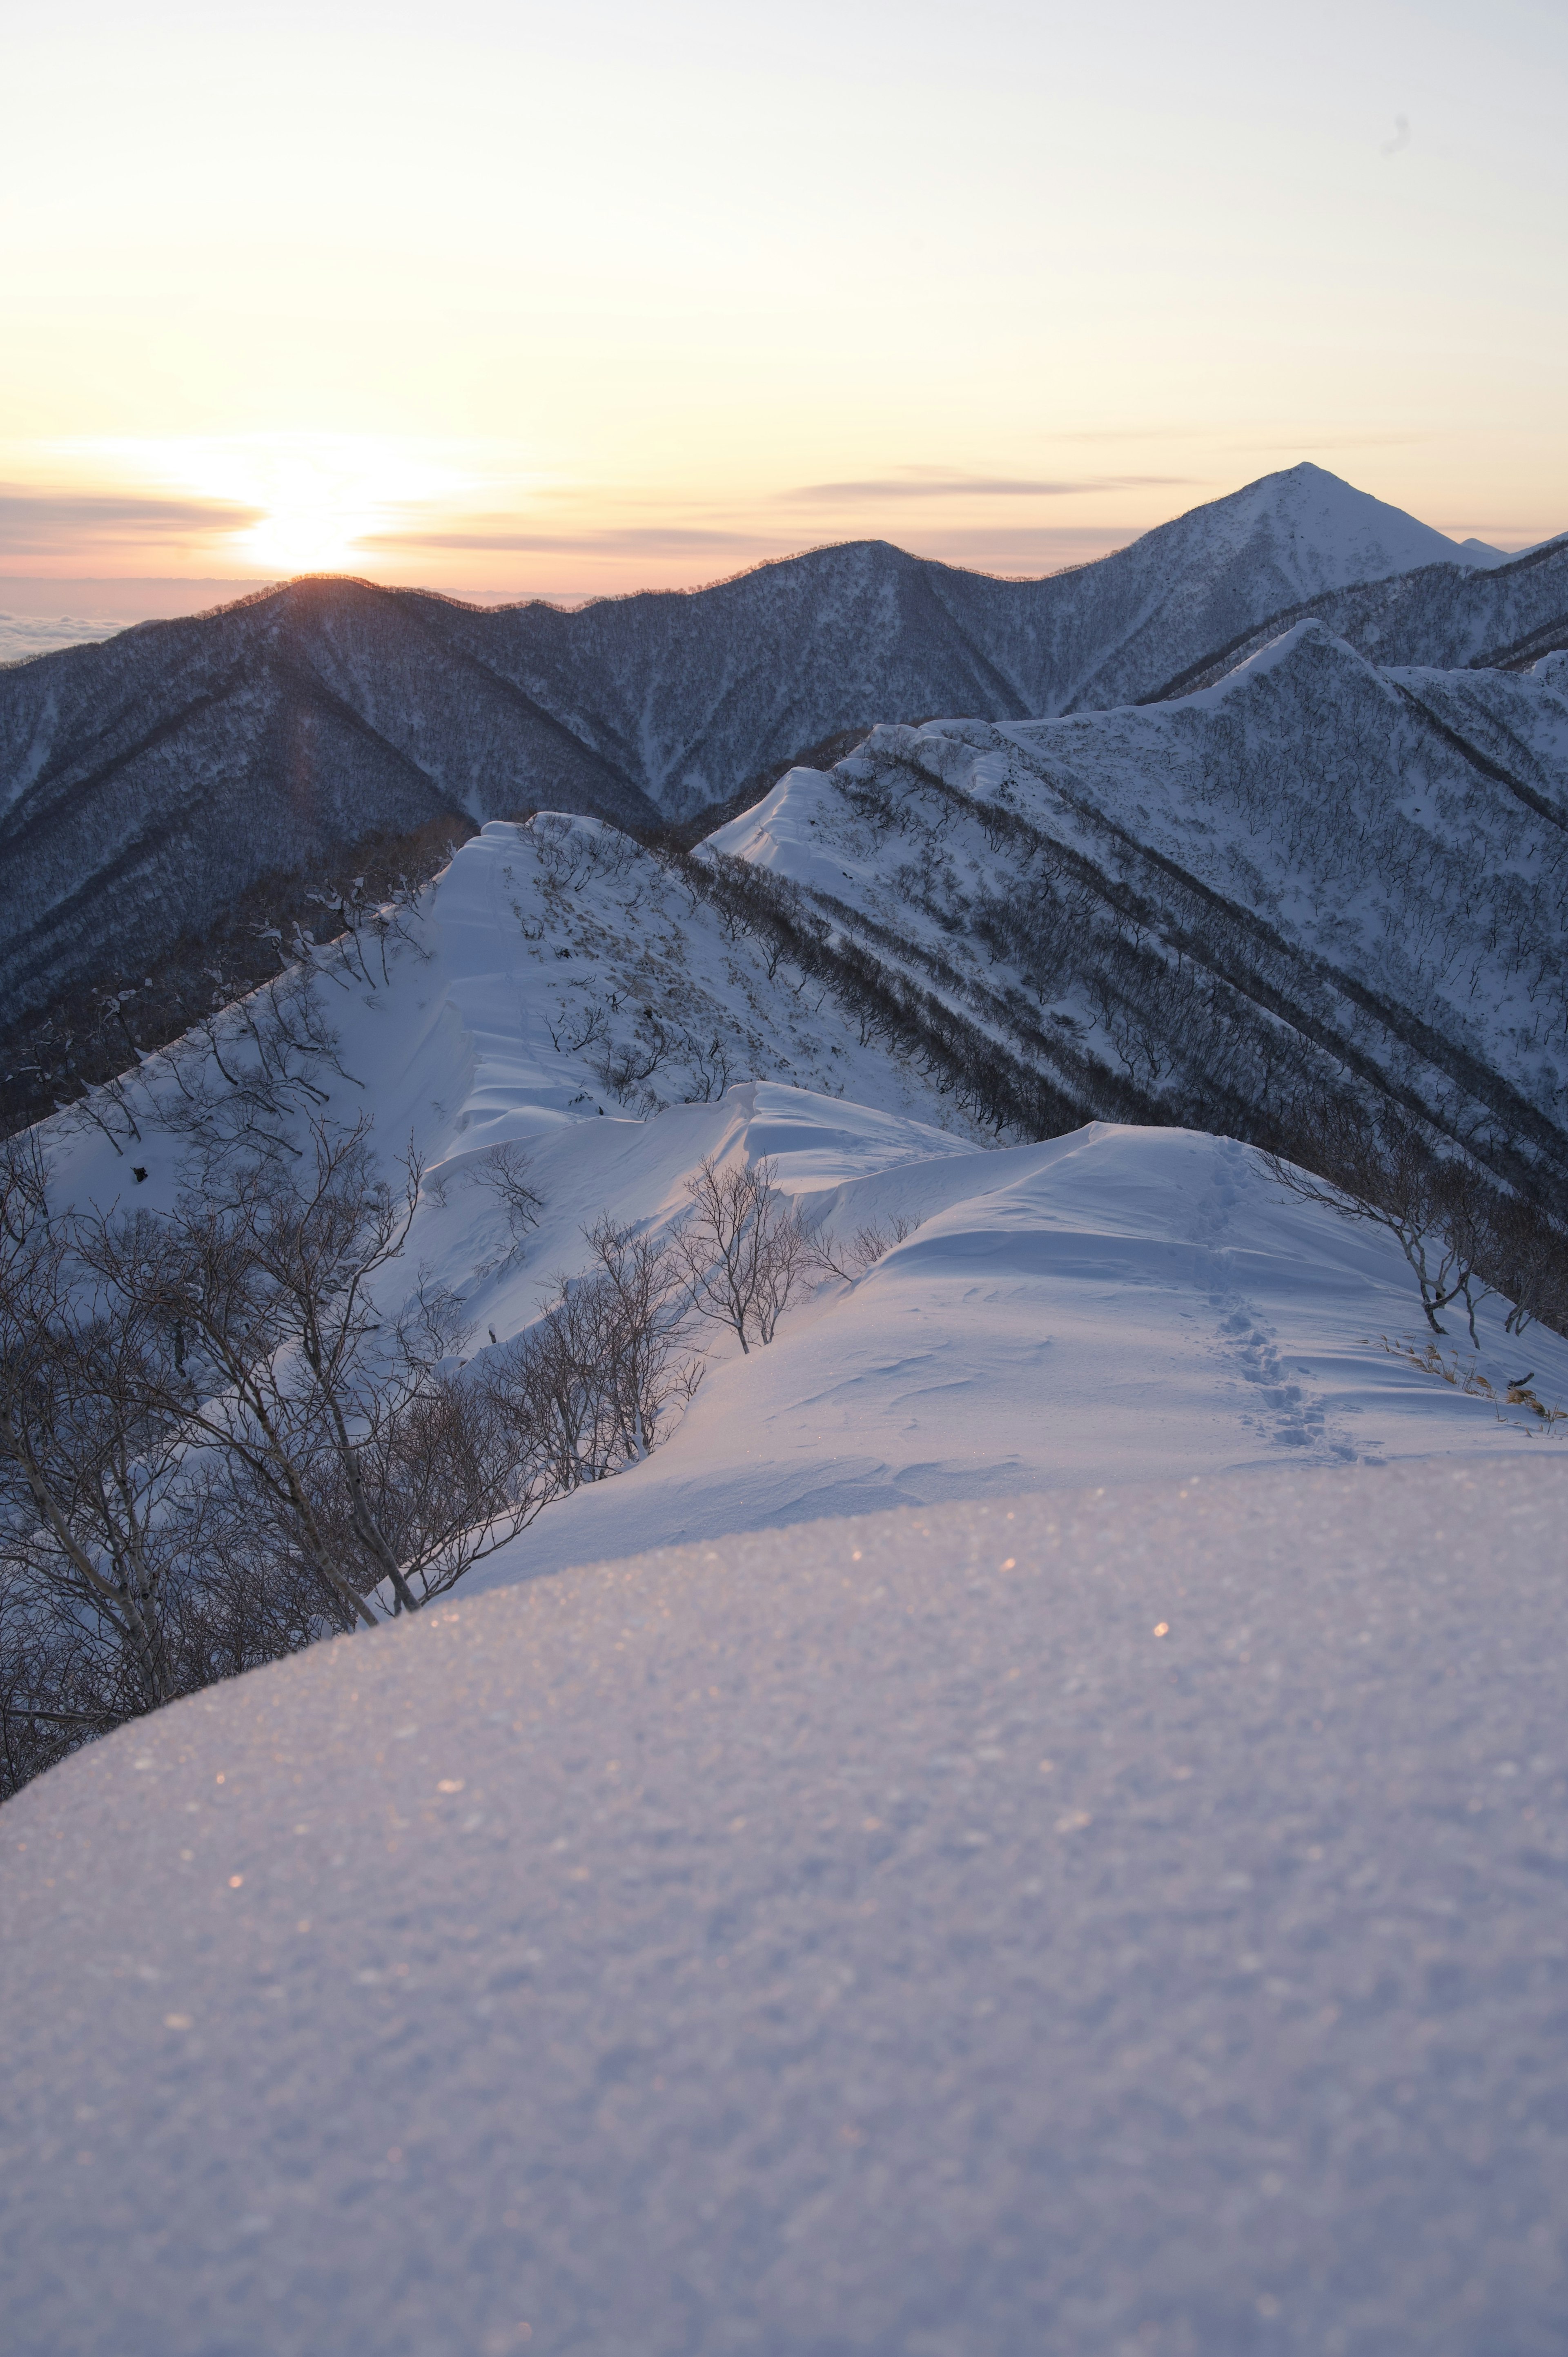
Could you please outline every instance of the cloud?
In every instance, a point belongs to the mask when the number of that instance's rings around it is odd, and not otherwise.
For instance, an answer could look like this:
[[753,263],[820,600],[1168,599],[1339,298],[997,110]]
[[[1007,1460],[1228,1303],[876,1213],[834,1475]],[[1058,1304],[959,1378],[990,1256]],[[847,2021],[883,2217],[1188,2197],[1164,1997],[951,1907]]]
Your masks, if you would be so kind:
[[1411,128],[1408,117],[1397,113],[1394,118],[1395,125],[1395,135],[1393,138],[1381,144],[1380,151],[1385,158],[1391,158],[1408,147],[1411,142]]
[[1012,577],[1034,577],[1070,565],[1095,561],[1142,536],[1139,527],[1056,526],[1043,523],[1032,528],[955,527],[910,530],[903,542],[911,554],[955,566]]
[[899,477],[798,487],[777,496],[789,502],[829,504],[889,499],[987,497],[1060,497],[1131,489],[1190,487],[1200,479],[1152,476],[1099,477],[1069,480],[943,475],[935,470],[913,469]]
[[[725,531],[714,528],[657,526],[554,533],[437,529],[362,535],[355,545],[367,557],[415,559],[443,552],[575,557],[586,560],[664,561],[679,571],[682,560],[712,555],[735,566],[773,561],[801,553],[813,543],[780,533]],[[911,553],[970,569],[1030,576],[1101,556],[1137,537],[1141,526],[959,524],[938,511],[908,521],[897,542]]]
[[0,486],[0,551],[8,554],[52,554],[76,544],[112,541],[185,543],[212,534],[240,532],[261,522],[264,511],[231,502],[143,497],[128,494],[34,491],[13,486]]
[[571,533],[546,533],[494,530],[468,531],[439,529],[361,535],[355,544],[359,548],[392,553],[414,550],[548,554],[611,554],[622,550],[668,551],[676,554],[711,549],[722,552],[754,551],[772,544],[764,535],[704,528],[655,526]]

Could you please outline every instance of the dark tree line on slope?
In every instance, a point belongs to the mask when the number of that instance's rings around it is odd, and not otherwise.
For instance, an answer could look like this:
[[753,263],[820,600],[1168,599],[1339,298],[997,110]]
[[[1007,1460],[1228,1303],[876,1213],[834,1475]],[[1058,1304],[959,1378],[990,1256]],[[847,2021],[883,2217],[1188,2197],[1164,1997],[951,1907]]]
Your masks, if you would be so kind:
[[[345,848],[330,874],[313,868],[269,874],[239,893],[220,921],[201,933],[187,933],[150,962],[128,970],[110,952],[91,981],[0,1024],[0,1138],[11,1135],[134,1068],[141,1057],[167,1046],[200,1019],[264,985],[290,960],[296,937],[323,946],[349,928],[356,909],[407,906],[478,827],[465,813],[456,811],[408,832],[371,831]],[[868,731],[855,726],[767,767],[723,803],[665,827],[630,832],[645,847],[681,854],[756,802],[792,766],[830,767],[857,747]]]
[[1292,1193],[1356,1222],[1380,1228],[1399,1243],[1415,1281],[1426,1322],[1435,1335],[1446,1333],[1439,1313],[1465,1318],[1471,1343],[1477,1343],[1476,1312],[1482,1298],[1497,1293],[1509,1302],[1504,1331],[1520,1337],[1533,1321],[1568,1332],[1568,1232],[1538,1208],[1491,1185],[1474,1165],[1458,1157],[1436,1155],[1416,1131],[1389,1113],[1374,1118],[1341,1101],[1321,1100],[1296,1112],[1300,1127],[1311,1130],[1310,1160],[1269,1153],[1262,1157],[1272,1175]]
[[[1111,1117],[1180,1122],[1248,1135],[1247,1125],[1305,1087],[1332,1087],[1346,1078],[1444,1132],[1511,1187],[1552,1205],[1568,1192],[1568,1135],[1452,1032],[1435,1029],[1402,1003],[1296,946],[1244,904],[1223,897],[1114,824],[1060,777],[1049,781],[1080,824],[1080,839],[1065,840],[999,800],[975,801],[940,773],[939,747],[928,760],[904,753],[839,781],[846,803],[880,847],[907,837],[909,852],[894,880],[942,933],[965,935],[1021,982],[984,995],[949,968],[938,985],[995,1010],[989,1019],[1018,1033],[1085,1107]],[[990,853],[1007,848],[1011,871],[1004,888],[963,889],[952,856],[952,838],[965,825],[980,832]],[[1030,1025],[1028,996],[1041,1008],[1062,989],[1089,998],[1115,1071],[1075,1039],[1075,1027],[1059,1017]],[[918,791],[898,793],[889,768],[913,771]],[[903,949],[934,966],[933,952],[907,943]],[[1148,1110],[1122,1111],[1131,1093]],[[852,931],[866,921],[844,911]]]
[[[1120,1076],[1069,1052],[1040,1029],[1017,992],[979,1005],[993,1025],[1009,1024],[1026,1053],[1015,1054],[939,993],[921,988],[807,906],[799,893],[747,865],[725,861],[702,886],[779,956],[823,981],[859,1025],[862,1044],[878,1039],[906,1056],[975,1119],[1029,1138],[1058,1135],[1090,1117],[1201,1127],[1258,1145],[1287,1184],[1339,1212],[1380,1225],[1402,1245],[1430,1324],[1455,1299],[1473,1328],[1474,1302],[1487,1291],[1509,1300],[1508,1331],[1520,1333],[1533,1319],[1568,1332],[1568,1225],[1553,1204],[1501,1184],[1391,1096],[1305,1036],[1197,960],[1156,958],[1149,931],[1101,940],[1090,987],[1101,990],[1107,1026],[1126,1025],[1125,1069]],[[1042,1004],[1084,947],[1025,895],[993,921],[1017,945]],[[955,969],[937,967],[937,979],[974,1005],[976,991]],[[1054,1063],[1065,1086],[1030,1060]],[[1158,1096],[1141,1082],[1165,1082]]]
[[[364,1125],[337,1134],[317,1124],[305,1157],[209,1161],[169,1214],[53,1213],[36,1136],[0,1149],[0,1797],[92,1737],[189,1692],[329,1636],[421,1609],[562,1496],[641,1461],[662,1439],[703,1374],[690,1337],[702,1319],[729,1327],[744,1350],[768,1342],[801,1275],[826,1262],[777,1189],[771,1164],[698,1171],[686,1219],[663,1239],[632,1235],[602,1215],[584,1231],[589,1263],[517,1339],[467,1361],[461,1302],[425,1281],[393,1312],[377,1302],[409,1235],[423,1174],[411,1159],[394,1187],[376,1171]],[[515,1236],[542,1207],[514,1152],[499,1165],[495,1190]]]
[[362,948],[376,978],[380,932],[403,924],[420,890],[476,828],[467,818],[456,813],[403,834],[371,834],[351,846],[351,873],[290,872],[266,876],[240,894],[220,923],[201,935],[186,935],[148,967],[126,971],[110,953],[95,980],[48,1005],[0,1023],[0,1137],[11,1135],[135,1069],[139,1062],[300,962],[323,963],[332,944],[348,939],[351,951],[342,976],[351,982]]

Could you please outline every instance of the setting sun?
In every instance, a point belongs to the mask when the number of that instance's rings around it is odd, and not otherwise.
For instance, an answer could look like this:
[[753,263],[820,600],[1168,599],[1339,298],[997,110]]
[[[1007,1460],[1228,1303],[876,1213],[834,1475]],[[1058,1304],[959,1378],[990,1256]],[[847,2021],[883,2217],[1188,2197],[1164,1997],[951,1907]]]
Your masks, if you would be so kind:
[[213,502],[221,510],[240,511],[245,520],[225,534],[225,558],[241,565],[285,574],[360,569],[364,538],[395,530],[435,506],[471,495],[478,479],[474,471],[407,439],[380,436],[297,433],[109,443],[97,446],[102,462],[149,491]]

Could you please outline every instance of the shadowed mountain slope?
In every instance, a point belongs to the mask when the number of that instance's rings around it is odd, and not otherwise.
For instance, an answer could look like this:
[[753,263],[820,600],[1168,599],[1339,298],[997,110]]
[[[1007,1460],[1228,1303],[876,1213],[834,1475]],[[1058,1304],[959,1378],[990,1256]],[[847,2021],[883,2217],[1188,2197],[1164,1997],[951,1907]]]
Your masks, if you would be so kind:
[[690,818],[835,730],[946,712],[1014,720],[1137,700],[1287,603],[1422,566],[1435,607],[1501,586],[1510,631],[1537,627],[1556,591],[1552,565],[1535,566],[1523,597],[1505,587],[1520,568],[1474,575],[1483,557],[1306,465],[1189,512],[1100,564],[1036,582],[1003,582],[917,559],[878,542],[820,551],[696,594],[639,595],[568,614],[542,604],[488,612],[434,595],[330,579],[306,579],[200,619],[141,626],[101,645],[63,650],[0,673],[0,852],[9,921],[0,970],[9,1006],[26,1015],[87,978],[139,975],[174,939],[210,924],[263,873],[317,862],[371,834],[412,830],[444,813],[483,819],[550,806],[641,827]]
[[1523,671],[1544,655],[1568,647],[1568,537],[1561,537],[1499,566],[1456,578],[1450,564],[1424,565],[1411,572],[1320,594],[1285,608],[1222,645],[1139,701],[1160,701],[1207,686],[1310,614],[1379,664]]
[[1380,670],[1309,619],[1215,688],[1173,703],[1018,724],[955,721],[879,728],[830,773],[794,770],[759,805],[711,837],[701,856],[737,861],[812,909],[847,951],[874,958],[889,985],[961,1029],[970,1072],[997,1055],[1081,1112],[1259,1135],[1290,1105],[1349,1082],[1427,1119],[1501,1176],[1562,1200],[1568,1175],[1563,1081],[1568,1022],[1568,653],[1549,657],[1527,674]]

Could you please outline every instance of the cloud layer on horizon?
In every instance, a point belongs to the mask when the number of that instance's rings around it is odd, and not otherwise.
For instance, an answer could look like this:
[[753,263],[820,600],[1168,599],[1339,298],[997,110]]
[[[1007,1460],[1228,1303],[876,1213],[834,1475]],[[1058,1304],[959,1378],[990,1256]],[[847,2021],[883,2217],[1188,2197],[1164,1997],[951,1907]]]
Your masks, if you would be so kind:
[[168,543],[184,544],[216,534],[231,534],[252,527],[263,520],[263,511],[232,502],[199,499],[172,499],[112,491],[93,492],[36,490],[15,485],[0,485],[0,554],[59,555],[71,549],[107,543]]
[[930,498],[1055,498],[1154,488],[1208,488],[1204,478],[1148,475],[1088,478],[1072,480],[945,475],[937,469],[910,468],[893,478],[800,486],[776,495],[782,501],[819,504]]

